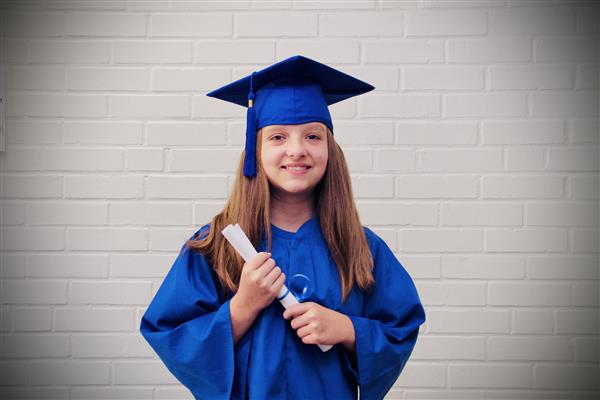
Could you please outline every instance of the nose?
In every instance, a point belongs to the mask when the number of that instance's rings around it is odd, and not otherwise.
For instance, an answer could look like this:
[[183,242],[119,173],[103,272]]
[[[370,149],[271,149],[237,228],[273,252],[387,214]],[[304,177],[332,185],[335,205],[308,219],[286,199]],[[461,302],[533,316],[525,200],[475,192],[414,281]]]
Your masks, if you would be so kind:
[[289,157],[294,158],[294,157],[299,158],[306,154],[305,144],[301,136],[293,136],[288,139],[287,145],[286,152]]

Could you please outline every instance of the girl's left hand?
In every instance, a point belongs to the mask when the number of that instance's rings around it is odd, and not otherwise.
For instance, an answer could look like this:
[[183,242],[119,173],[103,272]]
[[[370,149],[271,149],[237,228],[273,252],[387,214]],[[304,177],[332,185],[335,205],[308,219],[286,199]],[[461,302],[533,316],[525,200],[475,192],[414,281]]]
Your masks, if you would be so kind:
[[346,345],[353,345],[355,336],[354,327],[350,318],[343,314],[327,308],[313,302],[304,302],[292,306],[285,310],[283,316],[286,320],[292,318],[291,325],[304,344],[312,344],[333,345],[339,343]]

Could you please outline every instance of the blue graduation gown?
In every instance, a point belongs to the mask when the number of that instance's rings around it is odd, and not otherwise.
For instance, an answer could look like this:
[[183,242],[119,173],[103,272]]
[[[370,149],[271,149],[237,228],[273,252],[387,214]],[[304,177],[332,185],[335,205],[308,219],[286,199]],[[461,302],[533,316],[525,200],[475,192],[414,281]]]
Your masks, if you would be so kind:
[[[425,322],[425,314],[412,279],[383,240],[368,228],[364,228],[374,260],[375,291],[366,293],[355,287],[342,305],[339,275],[321,232],[318,217],[314,216],[293,233],[272,225],[272,257],[288,278],[300,272],[312,281],[313,294],[304,301],[312,301],[349,316],[355,329],[355,355],[350,355],[340,343],[327,352],[322,352],[316,345],[304,344],[288,321],[282,317],[285,308],[276,300],[260,313],[251,327],[234,347],[230,317],[230,296],[225,296],[216,275],[203,255],[184,246],[147,309],[141,321],[140,331],[173,375],[199,399],[356,399],[359,385],[361,399],[381,399],[389,391],[407,362],[417,340],[419,326]],[[266,251],[266,242],[264,238],[257,251]],[[196,237],[209,225],[205,225],[191,237]]]

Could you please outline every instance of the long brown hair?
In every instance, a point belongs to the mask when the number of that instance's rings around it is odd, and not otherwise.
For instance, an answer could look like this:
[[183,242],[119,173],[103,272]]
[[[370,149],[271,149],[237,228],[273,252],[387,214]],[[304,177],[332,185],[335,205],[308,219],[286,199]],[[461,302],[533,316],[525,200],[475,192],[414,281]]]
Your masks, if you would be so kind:
[[[343,304],[355,284],[362,290],[370,290],[373,286],[373,261],[366,237],[354,201],[348,167],[342,150],[333,137],[331,131],[327,128],[328,160],[325,174],[315,189],[315,211],[319,217],[320,227],[340,276]],[[266,232],[268,252],[271,248],[270,209],[270,196],[268,180],[261,163],[262,129],[257,132],[256,167],[256,175],[252,180],[243,176],[243,151],[237,169],[235,183],[231,194],[223,210],[213,218],[208,229],[197,239],[186,241],[187,246],[200,252],[207,257],[218,277],[222,287],[229,293],[233,293],[237,290],[244,261],[230,244],[229,246],[221,232],[226,225],[238,223],[256,248]]]

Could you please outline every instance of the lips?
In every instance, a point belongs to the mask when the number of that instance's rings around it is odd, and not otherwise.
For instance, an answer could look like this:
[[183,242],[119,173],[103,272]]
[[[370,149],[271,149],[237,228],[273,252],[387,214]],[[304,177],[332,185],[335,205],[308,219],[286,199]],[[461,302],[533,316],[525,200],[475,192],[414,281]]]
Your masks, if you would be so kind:
[[311,167],[305,164],[288,164],[281,167],[283,168],[290,171],[301,171],[306,170],[310,168]]

